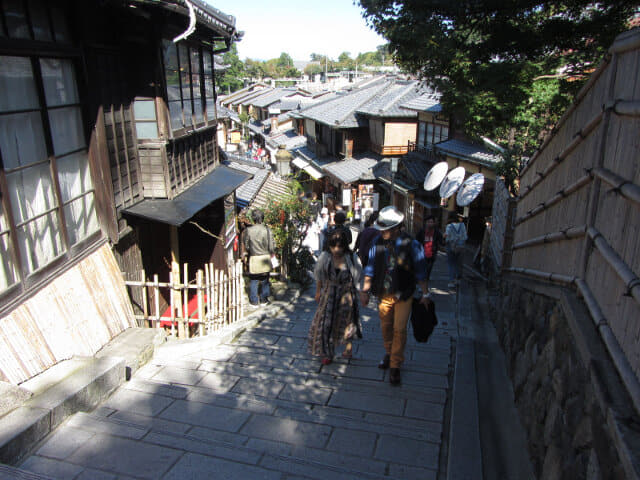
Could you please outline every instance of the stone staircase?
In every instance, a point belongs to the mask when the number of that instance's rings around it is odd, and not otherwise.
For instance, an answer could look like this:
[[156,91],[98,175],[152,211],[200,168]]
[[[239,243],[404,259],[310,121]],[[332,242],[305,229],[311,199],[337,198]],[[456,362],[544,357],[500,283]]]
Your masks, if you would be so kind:
[[363,340],[355,344],[353,360],[338,359],[325,367],[307,353],[307,333],[316,305],[309,292],[278,312],[272,307],[274,314],[232,341],[216,346],[204,339],[168,343],[156,349],[155,357],[92,413],[78,412],[47,437],[18,468],[35,476],[6,478],[113,479],[147,478],[154,479],[212,478],[213,473],[221,478],[310,479],[378,479],[401,478],[438,479],[446,460],[442,449],[448,392],[452,373],[452,345],[454,305],[448,305],[444,295],[439,312],[440,323],[428,345],[408,341],[402,387],[390,387],[385,372],[376,368],[383,349],[376,312],[363,308]]

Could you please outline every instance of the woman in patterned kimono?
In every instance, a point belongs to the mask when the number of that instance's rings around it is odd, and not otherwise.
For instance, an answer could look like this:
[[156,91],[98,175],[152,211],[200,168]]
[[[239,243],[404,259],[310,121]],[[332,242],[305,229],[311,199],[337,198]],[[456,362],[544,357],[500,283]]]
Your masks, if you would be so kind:
[[362,338],[357,297],[357,288],[359,284],[362,267],[357,256],[350,251],[346,232],[341,228],[332,231],[327,239],[330,251],[321,253],[315,268],[316,290],[315,299],[318,306],[309,331],[309,349],[312,354],[321,357],[324,365],[331,363],[337,344],[345,344],[345,349],[342,355],[345,358],[352,358],[352,341],[355,337]]

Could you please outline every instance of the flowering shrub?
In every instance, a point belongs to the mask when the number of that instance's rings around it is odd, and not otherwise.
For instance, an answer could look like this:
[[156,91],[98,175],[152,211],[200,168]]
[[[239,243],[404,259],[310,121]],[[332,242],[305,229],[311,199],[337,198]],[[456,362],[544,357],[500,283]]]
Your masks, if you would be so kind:
[[270,226],[273,233],[277,251],[281,255],[283,274],[296,283],[306,284],[309,280],[307,271],[312,268],[313,258],[308,248],[302,247],[302,243],[307,233],[311,220],[311,212],[308,202],[299,200],[298,194],[302,189],[297,181],[291,180],[288,185],[289,191],[286,195],[275,198],[270,198],[264,211],[264,222]]

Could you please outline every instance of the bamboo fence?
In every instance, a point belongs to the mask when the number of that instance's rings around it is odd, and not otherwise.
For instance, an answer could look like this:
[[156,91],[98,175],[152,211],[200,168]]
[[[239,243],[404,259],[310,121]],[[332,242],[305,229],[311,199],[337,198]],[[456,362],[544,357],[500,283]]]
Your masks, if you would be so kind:
[[[128,287],[142,289],[143,313],[135,318],[153,328],[168,328],[172,334],[186,339],[196,334],[202,336],[214,332],[243,318],[244,314],[244,287],[242,262],[239,261],[229,266],[228,272],[215,268],[211,262],[196,272],[195,280],[190,282],[188,264],[184,264],[181,275],[178,265],[174,263],[169,278],[169,282],[160,282],[156,273],[150,281],[145,271],[141,271],[141,281],[124,281]],[[163,288],[169,295],[169,305],[165,312],[161,312]]]
[[603,62],[577,96],[576,100],[521,174],[521,188],[517,203],[511,271],[573,286],[582,295],[603,340],[637,408],[640,412],[640,292],[640,129],[640,34],[636,28],[619,36],[609,50]]

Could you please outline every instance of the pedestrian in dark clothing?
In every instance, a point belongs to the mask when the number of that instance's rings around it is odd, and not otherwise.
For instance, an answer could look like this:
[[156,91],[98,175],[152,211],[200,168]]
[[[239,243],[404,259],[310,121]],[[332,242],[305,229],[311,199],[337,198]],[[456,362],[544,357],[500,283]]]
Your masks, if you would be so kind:
[[354,250],[358,255],[364,267],[368,262],[368,255],[373,239],[379,234],[379,230],[373,226],[378,217],[378,211],[367,212],[367,215],[364,225],[364,229],[359,233],[356,239]]
[[[344,230],[347,240],[349,246],[351,245],[352,239],[352,233],[349,227],[345,226],[346,218],[346,213],[342,210],[337,210],[334,215],[334,225],[329,225],[327,228],[325,238],[328,238],[330,234],[334,231],[338,229]],[[329,251],[328,243],[325,241],[324,251]]]
[[426,267],[426,276],[427,282],[430,278],[430,275],[439,249],[444,243],[444,238],[442,233],[436,225],[435,218],[433,215],[430,215],[426,218],[425,227],[418,232],[415,239],[423,245]]
[[429,301],[423,248],[418,242],[401,231],[404,215],[396,207],[388,206],[381,210],[375,225],[381,234],[375,239],[369,253],[368,263],[363,272],[364,278],[360,296],[362,305],[367,305],[372,293],[378,298],[378,308],[381,324],[384,347],[386,353],[378,367],[382,369],[390,368],[389,380],[392,385],[400,384],[400,367],[404,360],[404,352],[407,336],[407,325],[412,308],[413,296],[418,282],[423,293],[420,302],[427,306]]
[[269,275],[272,268],[271,258],[275,252],[273,236],[269,227],[263,224],[264,215],[261,210],[254,210],[251,215],[255,225],[247,227],[243,235],[244,253],[243,261],[248,262],[248,267],[250,282],[250,287],[249,300],[252,305],[267,304],[270,293]]

